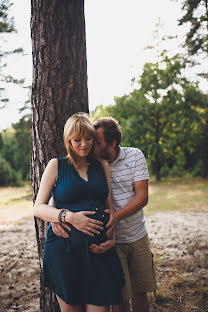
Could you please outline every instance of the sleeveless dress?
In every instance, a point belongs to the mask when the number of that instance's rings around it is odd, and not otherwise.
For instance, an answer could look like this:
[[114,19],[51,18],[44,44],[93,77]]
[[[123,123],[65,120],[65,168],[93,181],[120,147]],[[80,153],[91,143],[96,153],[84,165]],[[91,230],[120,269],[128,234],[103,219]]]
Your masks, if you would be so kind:
[[54,234],[50,224],[47,231],[47,237],[44,250],[43,269],[43,281],[45,286],[53,290],[62,300],[71,305],[90,304],[99,306],[114,305],[122,304],[122,296],[121,291],[124,284],[124,278],[121,264],[114,247],[102,254],[94,254],[90,252],[89,247],[92,243],[99,244],[107,240],[105,226],[109,219],[109,215],[104,212],[105,208],[105,201],[109,192],[104,170],[101,164],[97,161],[89,165],[88,170],[88,182],[81,178],[77,170],[64,158],[58,158],[58,176],[56,185],[53,190],[52,195],[57,209],[68,209],[73,212],[84,211],[95,211],[96,213],[90,217],[103,222],[103,229],[100,233],[92,237],[82,232],[71,226],[71,231],[68,231],[69,238],[58,237]]

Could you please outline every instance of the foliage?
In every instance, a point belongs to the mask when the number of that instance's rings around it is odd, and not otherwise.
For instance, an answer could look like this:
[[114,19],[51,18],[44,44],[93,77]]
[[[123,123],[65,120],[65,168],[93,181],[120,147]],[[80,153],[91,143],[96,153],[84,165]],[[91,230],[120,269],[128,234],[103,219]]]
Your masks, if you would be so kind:
[[7,0],[2,0],[0,4],[0,33],[7,33],[15,31],[14,25],[13,18],[9,18],[8,16],[8,12],[9,8],[12,4]]
[[190,23],[190,28],[186,36],[186,41],[185,43],[188,49],[188,51],[190,55],[194,55],[197,53],[201,53],[203,52],[208,53],[208,15],[207,0],[185,0],[183,3],[183,8],[184,15],[180,18],[179,22],[179,26],[186,23]]
[[[13,125],[13,127],[2,132],[0,138],[2,138],[2,142],[0,150],[0,155],[2,159],[8,163],[12,171],[17,173],[18,180],[30,180],[30,159],[31,137],[31,116],[29,117],[24,117],[20,119],[20,121]],[[7,170],[10,171],[8,165],[6,165]]]
[[[6,66],[6,63],[2,61],[5,57],[14,53],[22,53],[24,49],[20,48],[17,48],[13,51],[4,51],[0,50],[0,80],[1,84],[0,91],[0,109],[4,108],[5,107],[7,102],[9,101],[7,97],[3,97],[1,92],[5,90],[5,83],[9,83],[22,84],[24,83],[24,79],[16,79],[11,76],[12,75],[7,75],[3,74],[3,70]],[[13,32],[17,31],[15,29],[13,18],[9,18],[9,8],[11,7],[12,3],[8,0],[2,0],[0,4],[0,34],[4,34]]]
[[119,97],[115,97],[115,105],[105,107],[99,106],[93,113],[93,119],[103,116],[112,116],[118,120],[121,125],[123,134],[122,145],[139,147],[144,153],[147,159],[148,165],[152,173],[155,174],[157,180],[168,175],[173,176],[181,176],[188,172],[201,175],[203,174],[198,169],[198,163],[202,156],[206,146],[204,143],[203,131],[199,132],[204,122],[205,124],[205,109],[207,101],[207,96],[199,89],[197,84],[190,83],[183,77],[182,72],[184,68],[184,63],[179,54],[168,58],[166,51],[163,51],[157,63],[147,63],[144,65],[143,72],[137,83],[138,88],[129,94]]
[[0,157],[0,186],[12,185],[13,186],[20,186],[21,184],[21,178],[20,173],[11,168],[10,164],[4,158]]
[[[198,55],[205,56],[205,62],[208,54],[208,0],[185,0],[183,3],[183,10],[184,14],[179,21],[179,25],[182,25],[188,23],[190,24],[190,28],[188,32],[187,32],[185,44],[188,50],[189,56],[193,56],[193,59],[197,61],[197,64],[199,64],[199,60]],[[208,95],[203,95],[203,99],[200,102],[202,105],[201,109],[198,109],[199,118],[201,122],[198,126],[198,138],[199,156],[202,162],[202,166],[200,172],[203,177],[208,177],[208,161],[207,163],[208,155],[208,99]],[[208,74],[205,66],[204,72],[198,75],[208,80]],[[193,170],[193,175],[200,171],[196,169],[197,170]],[[190,64],[188,60],[187,65]],[[192,65],[195,64],[191,61]],[[198,161],[195,162],[198,163]]]

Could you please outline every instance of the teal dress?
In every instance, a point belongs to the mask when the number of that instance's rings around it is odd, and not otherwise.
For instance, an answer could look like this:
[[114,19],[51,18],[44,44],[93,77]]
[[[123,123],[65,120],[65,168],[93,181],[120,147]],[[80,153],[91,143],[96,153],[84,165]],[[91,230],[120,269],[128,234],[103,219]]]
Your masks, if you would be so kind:
[[51,289],[65,302],[72,305],[89,304],[101,306],[110,305],[117,305],[122,303],[122,298],[121,291],[124,284],[124,279],[121,264],[114,247],[102,254],[93,254],[89,249],[90,244],[94,243],[99,244],[107,240],[105,226],[109,219],[109,215],[104,212],[105,208],[105,201],[109,193],[108,186],[102,165],[97,161],[89,165],[88,170],[88,182],[82,179],[76,169],[64,158],[58,158],[58,176],[56,185],[52,193],[56,208],[61,209],[68,209],[73,212],[84,211],[95,211],[96,213],[89,217],[102,221],[104,229],[93,237],[87,235],[71,226],[71,231],[68,231],[69,238],[58,237],[54,234],[50,224],[47,233],[47,237],[45,245],[43,265],[43,279],[45,286]]

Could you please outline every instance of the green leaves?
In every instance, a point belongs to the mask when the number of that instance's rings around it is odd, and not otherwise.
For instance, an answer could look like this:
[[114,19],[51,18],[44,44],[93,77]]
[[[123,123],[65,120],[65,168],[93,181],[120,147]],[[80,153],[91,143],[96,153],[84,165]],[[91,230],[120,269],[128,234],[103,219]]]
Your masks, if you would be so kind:
[[[1,132],[0,135],[0,155],[2,168],[4,165],[6,166],[0,182],[0,185],[4,185],[4,184],[20,182],[21,179],[24,180],[28,179],[30,171],[30,159],[31,137],[31,116],[27,117],[20,118],[20,121],[13,125],[13,127]],[[10,178],[6,179],[7,171]]]
[[189,171],[194,173],[199,172],[199,151],[205,151],[205,139],[203,136],[202,125],[205,121],[207,102],[207,96],[200,91],[197,85],[189,82],[183,77],[182,72],[184,68],[184,60],[178,54],[169,58],[164,50],[157,63],[146,63],[140,78],[137,82],[138,88],[129,94],[115,98],[115,104],[108,107],[97,107],[100,113],[99,117],[108,115],[112,116],[118,120],[122,128],[122,145],[138,147],[144,152],[151,172],[155,175],[157,180],[160,180],[161,176],[174,175],[182,175]]
[[190,28],[188,32],[187,32],[185,44],[188,48],[188,52],[190,55],[194,55],[198,53],[202,53],[204,52],[208,53],[208,14],[206,6],[206,1],[202,0],[185,0],[184,3],[182,10],[183,9],[184,14],[180,20],[179,21],[179,25],[184,25],[182,24],[188,23],[190,24]]
[[0,4],[0,33],[7,33],[15,31],[14,25],[13,18],[8,18],[8,12],[9,8],[12,4],[7,0],[2,0]]

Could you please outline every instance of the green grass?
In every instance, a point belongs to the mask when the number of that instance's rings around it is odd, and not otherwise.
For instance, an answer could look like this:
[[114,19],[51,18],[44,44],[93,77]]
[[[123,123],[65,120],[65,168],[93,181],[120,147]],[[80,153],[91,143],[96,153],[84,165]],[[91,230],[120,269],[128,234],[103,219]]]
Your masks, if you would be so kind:
[[24,186],[18,187],[1,187],[0,190],[0,223],[14,223],[23,218],[33,217],[32,202],[32,188],[30,184],[25,182]]
[[0,187],[0,205],[6,205],[13,201],[17,201],[27,199],[32,199],[32,188],[30,184],[29,183],[25,183],[24,186],[18,187]]
[[149,186],[149,201],[147,207],[146,206],[145,211],[146,215],[157,212],[177,210],[184,211],[208,211],[208,179],[192,178],[179,178],[177,179],[167,179],[160,182],[150,181]]

